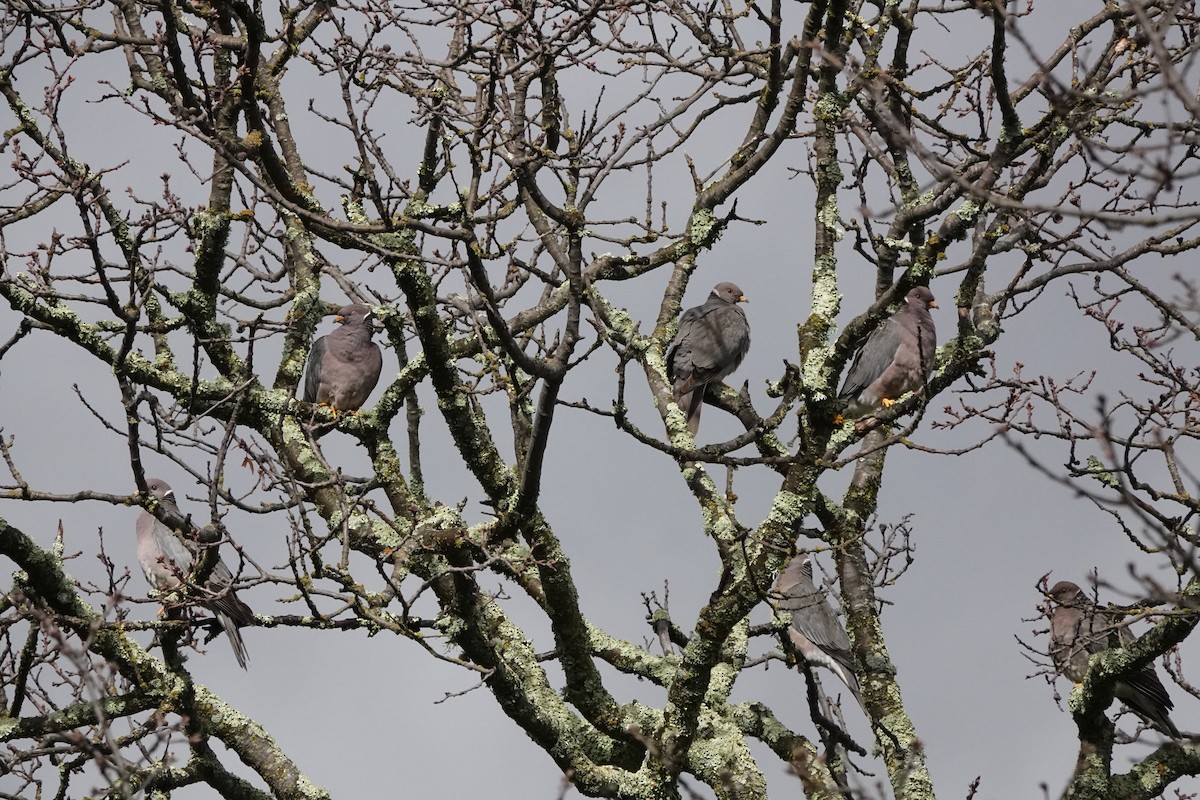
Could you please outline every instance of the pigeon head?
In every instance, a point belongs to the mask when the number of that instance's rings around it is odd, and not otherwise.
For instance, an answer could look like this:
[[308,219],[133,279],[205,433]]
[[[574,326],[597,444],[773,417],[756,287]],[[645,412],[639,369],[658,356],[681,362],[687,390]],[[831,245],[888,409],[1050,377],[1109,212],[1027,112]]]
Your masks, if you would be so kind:
[[364,304],[357,303],[347,305],[341,308],[335,319],[338,323],[353,325],[359,325],[367,323],[374,315],[372,309]]
[[922,286],[918,286],[910,290],[905,298],[905,303],[918,308],[922,307],[927,308],[939,308],[937,303],[929,288]]
[[811,556],[810,554],[804,554],[801,563],[801,573],[812,583],[813,568]]
[[741,302],[748,302],[748,300],[737,285],[730,282],[721,282],[716,285],[712,291],[712,295],[721,299],[728,303],[733,304]]
[[173,497],[173,489],[164,480],[156,478],[149,478],[146,482],[147,488],[152,495],[161,500],[169,497]]
[[1065,605],[1071,604],[1081,597],[1083,593],[1081,588],[1075,583],[1068,581],[1060,581],[1048,590],[1046,596],[1052,600],[1060,604]]

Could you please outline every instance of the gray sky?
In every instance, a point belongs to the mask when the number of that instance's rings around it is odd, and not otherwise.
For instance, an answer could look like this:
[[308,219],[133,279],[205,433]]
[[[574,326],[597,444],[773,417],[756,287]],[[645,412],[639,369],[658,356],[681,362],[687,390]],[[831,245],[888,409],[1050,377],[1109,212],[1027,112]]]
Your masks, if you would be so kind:
[[[952,458],[892,448],[879,505],[880,521],[892,525],[910,513],[916,561],[898,585],[882,590],[886,639],[941,798],[965,797],[970,780],[983,776],[978,798],[1038,797],[1043,782],[1055,796],[1071,774],[1077,749],[1074,727],[1013,637],[1045,648],[1045,637],[1032,637],[1039,576],[1084,582],[1090,568],[1128,589],[1127,564],[1151,569],[1107,516],[1032,470],[1001,441],[978,451]],[[481,794],[500,799],[556,796],[559,778],[555,764],[506,719],[486,689],[441,701],[474,685],[474,674],[434,660],[409,641],[385,635],[252,629],[245,633],[252,668],[241,673],[223,640],[188,660],[196,677],[269,730],[310,777],[340,798],[439,797]],[[718,580],[719,562],[675,463],[616,431],[610,420],[561,408],[548,455],[542,506],[570,556],[586,614],[607,631],[634,641],[650,638],[640,595],[669,583],[673,619],[687,631]],[[27,481],[42,491],[132,491],[124,437],[104,432],[72,391],[77,384],[87,401],[119,422],[119,395],[108,369],[49,335],[35,335],[0,361],[0,423]],[[812,228],[810,191],[803,181],[789,181],[786,166],[804,166],[808,144],[795,140],[739,200],[739,214],[768,222],[762,226],[735,225],[701,261],[684,303],[697,305],[718,280],[735,280],[748,296],[754,346],[730,384],[747,381],[760,414],[774,407],[763,383],[779,376],[782,360],[797,361],[795,326],[808,313]],[[1052,287],[1031,312],[1005,323],[1005,334],[994,348],[1000,376],[1021,361],[1027,374],[1099,370],[1097,389],[1137,391],[1138,363],[1109,354],[1103,327],[1076,312],[1063,284]],[[134,573],[125,590],[136,599],[147,594],[134,560],[134,511],[93,503],[53,506],[0,501],[0,514],[48,547],[62,517],[67,551],[81,554],[67,566],[79,580],[102,580],[96,557],[101,530],[108,556]],[[67,121],[122,135],[74,139],[82,159],[128,163],[109,184],[155,195],[163,170],[181,171],[166,138],[113,103],[88,104],[108,90],[93,82],[69,93]],[[425,388],[425,463],[432,497],[451,503],[466,496],[469,522],[485,515]],[[734,699],[765,701],[795,730],[816,737],[805,708],[803,677],[776,662],[744,673]],[[235,539],[272,572],[284,566],[287,519],[233,514],[226,521]],[[602,351],[580,370],[563,397],[607,408],[615,394],[614,356]],[[780,484],[774,471],[744,468],[735,476],[739,519],[757,526]],[[868,307],[874,276],[843,241],[841,248],[842,324]],[[649,331],[668,275],[665,271],[609,290]],[[989,433],[982,423],[951,431],[932,430],[954,390],[937,397],[912,441],[926,447],[960,447]],[[158,457],[147,468],[175,485],[184,512],[203,513],[202,490],[175,466]],[[353,475],[366,473],[366,456],[335,432],[325,438],[326,455]],[[643,378],[632,369],[628,386],[635,421],[646,431],[660,433]],[[649,683],[611,674],[616,697],[661,706],[664,692]],[[507,605],[543,651],[553,643],[536,610],[516,597]],[[954,331],[953,276],[931,284],[943,307],[934,314],[944,342]],[[704,414],[700,444],[730,438],[739,431],[733,420],[711,406]],[[299,605],[279,606],[284,589],[260,587],[243,595],[257,611],[299,613]],[[761,759],[774,796],[795,796],[799,787],[772,755]],[[1180,729],[1199,728],[1197,700],[1171,687]],[[325,130],[294,104],[294,124],[302,141],[318,147]],[[850,733],[870,749],[870,731],[858,708],[846,706]],[[1067,459],[1061,443],[1042,440],[1034,449],[1053,468]],[[865,758],[863,786],[887,783],[881,763]],[[690,184],[680,175],[673,228],[681,227]],[[36,227],[5,232],[8,246],[48,234]],[[258,354],[268,376],[278,360],[279,344],[273,339]],[[835,497],[850,478],[848,467],[821,483]],[[18,316],[0,308],[0,341],[12,334]],[[382,270],[354,277],[388,292]],[[501,405],[487,404],[499,432],[508,427]],[[395,354],[385,350],[384,384],[395,372]],[[1152,266],[1163,280],[1180,266],[1158,261]],[[343,296],[328,282],[322,299],[338,302]],[[1183,644],[1184,665],[1195,662],[1194,644]],[[147,603],[132,614],[148,620],[157,608]],[[841,201],[848,214],[856,200],[848,191]],[[822,674],[824,688],[836,692],[838,683]],[[1184,781],[1177,788],[1196,791],[1200,782]],[[1095,399],[1080,399],[1078,409],[1091,410]],[[752,653],[775,645],[757,640]],[[709,466],[719,484],[725,469]]]

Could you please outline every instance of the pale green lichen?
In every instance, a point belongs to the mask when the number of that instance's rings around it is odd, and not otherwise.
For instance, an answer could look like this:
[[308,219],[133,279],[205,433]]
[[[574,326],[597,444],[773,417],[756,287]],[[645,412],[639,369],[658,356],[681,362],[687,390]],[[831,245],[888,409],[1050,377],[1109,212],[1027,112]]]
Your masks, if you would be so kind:
[[767,799],[767,787],[759,765],[748,748],[743,732],[726,716],[706,708],[701,711],[698,727],[698,735],[688,751],[688,763],[696,775],[712,786],[722,786],[725,791],[717,796]]
[[418,521],[417,527],[423,527],[427,529],[438,530],[454,529],[463,526],[463,520],[455,507],[446,505],[433,507],[431,514]]
[[191,217],[189,223],[194,235],[198,238],[205,238],[215,232],[220,233],[228,228],[228,218],[223,214],[217,214],[206,210],[195,212]]
[[371,517],[360,507],[356,506],[348,515],[341,519],[335,517],[330,519],[329,526],[331,531],[340,529],[344,526],[348,530],[362,536],[368,536],[389,546],[399,545],[401,541],[396,532],[381,522],[372,521]]
[[804,383],[807,387],[819,389],[824,383],[825,366],[832,353],[828,340],[840,309],[841,295],[837,287],[837,261],[832,255],[825,255],[815,259],[812,275],[813,285],[811,310],[808,321],[803,325],[802,336],[803,353],[802,374]]
[[1109,471],[1097,457],[1093,455],[1089,455],[1086,461],[1086,465],[1088,470],[1095,479],[1108,488],[1118,488],[1120,484],[1120,480]]
[[347,196],[343,196],[343,209],[347,216],[348,221],[357,225],[366,225],[370,224],[370,220],[364,211],[361,204]]
[[814,116],[826,124],[840,118],[846,104],[845,99],[835,92],[827,92],[822,94],[813,107]]
[[[677,403],[672,402],[667,405],[666,410],[668,424],[682,431],[687,431],[687,419],[686,414]],[[695,439],[689,433],[681,433],[671,439],[672,445],[680,448],[689,449],[695,446]]]
[[902,204],[901,208],[906,211],[932,202],[935,197],[935,193],[930,190],[911,198]]
[[731,540],[740,536],[740,529],[736,524],[732,514],[732,507],[723,499],[722,495],[713,493],[714,501],[711,505],[707,504],[702,505],[701,512],[705,530],[717,540]]
[[764,520],[764,524],[786,530],[790,529],[812,511],[811,499],[799,494],[781,489],[773,499],[771,507]]
[[890,249],[905,252],[912,252],[916,250],[916,246],[911,241],[892,238],[893,237],[885,237],[883,241],[885,245]]
[[837,289],[836,259],[831,255],[824,255],[815,260],[813,271],[812,312],[830,320],[835,318],[840,309],[841,296]]
[[[632,668],[632,673],[652,678],[661,685],[668,685],[675,673],[675,666],[671,661],[653,656],[642,648],[627,641],[613,636],[585,619],[585,624],[588,630],[589,646],[593,651],[615,653],[623,669]],[[652,709],[644,708],[637,712],[639,717],[638,724],[644,724],[648,715],[658,712]]]
[[407,539],[412,530],[404,528],[404,520],[397,518],[394,523],[402,530],[397,530],[392,527],[380,522],[372,523],[373,538],[384,548],[393,549],[400,547]]
[[701,247],[711,243],[709,238],[719,221],[710,209],[701,209],[694,213],[690,219],[689,230],[691,244],[696,247]]
[[957,216],[964,225],[970,225],[979,215],[987,205],[968,199],[963,201],[959,208],[950,213]]
[[602,298],[598,297],[595,299],[604,306],[607,318],[608,327],[625,342],[631,344],[639,339],[638,324],[626,310],[612,305]]
[[[414,198],[407,205],[405,211],[406,214],[413,217],[420,217],[433,214],[436,208],[422,199]],[[461,204],[455,203],[456,206]]]
[[[802,365],[802,379],[805,386],[810,388],[821,386],[825,380],[825,366],[828,359],[832,354],[832,348],[828,346],[820,346],[810,350]],[[824,398],[824,393],[818,390],[813,395],[814,400]]]
[[836,240],[840,241],[845,236],[845,230],[840,224],[838,216],[838,207],[836,199],[833,195],[829,195],[818,210],[817,217],[818,221],[834,234]]
[[307,239],[307,232],[299,225],[292,220],[285,227],[283,232],[284,238],[290,242],[300,239]]
[[308,446],[308,440],[304,429],[294,417],[288,416],[282,420],[282,433],[283,441],[293,453],[297,454],[300,460],[300,465],[308,475],[318,473],[324,468]]
[[853,440],[857,435],[853,419],[846,419],[841,427],[832,434],[829,441],[827,449],[827,454],[834,454],[839,452]]
[[728,698],[741,672],[748,640],[748,618],[743,618],[730,632],[723,645],[723,659],[714,666],[710,673],[706,696],[706,703],[716,703],[723,704]]
[[440,613],[433,619],[433,628],[448,637],[452,639],[467,632],[468,628],[464,620],[456,615],[444,613]]

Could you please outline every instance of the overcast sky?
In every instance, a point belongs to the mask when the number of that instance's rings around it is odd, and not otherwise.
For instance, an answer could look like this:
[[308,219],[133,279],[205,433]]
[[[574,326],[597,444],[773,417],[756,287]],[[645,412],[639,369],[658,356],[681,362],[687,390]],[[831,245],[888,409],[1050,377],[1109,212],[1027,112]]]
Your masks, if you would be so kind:
[[[916,561],[898,584],[882,589],[886,641],[941,798],[963,797],[975,776],[983,777],[978,798],[1040,797],[1043,783],[1055,797],[1071,774],[1078,746],[1073,724],[1016,639],[1044,648],[1035,583],[1045,573],[1084,584],[1090,569],[1133,590],[1126,568],[1153,569],[1111,520],[1072,492],[1028,468],[1018,454],[999,441],[955,458],[894,447],[888,456],[878,520],[890,525],[910,516]],[[308,776],[340,798],[487,796],[501,800],[554,797],[561,779],[553,762],[505,718],[487,690],[472,691],[474,674],[432,659],[408,640],[386,635],[251,629],[244,632],[252,666],[242,673],[223,639],[188,660],[195,676],[272,733]],[[601,628],[632,641],[650,640],[640,594],[669,586],[673,619],[687,631],[717,582],[720,564],[675,462],[616,431],[609,419],[561,408],[547,458],[543,507],[571,559],[584,610]],[[77,394],[119,423],[120,395],[108,369],[52,335],[25,339],[0,362],[0,424],[27,482],[42,491],[133,490],[124,437],[103,430]],[[753,339],[750,355],[729,383],[746,382],[760,414],[773,407],[764,383],[779,376],[783,359],[797,361],[795,325],[808,314],[811,289],[806,255],[813,249],[810,190],[784,168],[804,166],[808,143],[796,140],[738,201],[739,214],[768,224],[734,226],[700,262],[684,306],[701,303],[714,283],[733,279],[746,292]],[[1078,313],[1062,285],[1052,287],[1031,312],[1004,323],[1005,333],[994,348],[998,373],[1069,375],[1097,368],[1097,391],[1137,390],[1138,363],[1108,353],[1104,328]],[[101,581],[100,541],[111,559],[134,572],[126,592],[141,600],[148,590],[134,559],[134,511],[95,503],[50,506],[0,500],[0,515],[48,547],[62,518],[71,573],[82,581]],[[153,193],[163,170],[178,170],[168,137],[120,112],[116,102],[89,103],[110,90],[84,80],[66,98],[65,120],[120,134],[74,139],[81,159],[125,164],[109,183]],[[466,518],[475,523],[487,515],[439,419],[429,387],[423,387],[427,440],[423,453],[431,497],[451,503],[467,497]],[[799,733],[817,736],[807,717],[803,676],[776,663],[745,672],[733,698],[762,700]],[[287,519],[233,514],[226,521],[234,538],[264,566],[283,572]],[[563,398],[608,408],[616,393],[615,356],[601,350],[565,389]],[[739,519],[759,523],[780,484],[776,472],[760,467],[740,469],[735,478]],[[936,399],[912,441],[922,447],[955,448],[988,435],[982,423],[939,432],[943,406],[956,403],[956,386]],[[842,243],[843,325],[870,304],[874,274]],[[610,296],[651,329],[668,273],[611,288]],[[184,512],[205,513],[203,488],[161,457],[147,469],[174,484]],[[329,460],[357,476],[368,472],[365,452],[338,432],[323,441]],[[617,698],[663,705],[661,689],[606,670]],[[632,369],[628,388],[635,421],[645,430],[658,431],[644,380]],[[933,312],[944,341],[955,330],[953,277],[931,283],[943,307]],[[553,645],[539,614],[516,597],[508,605],[542,651]],[[704,414],[700,443],[722,440],[740,432],[733,419],[711,406]],[[799,784],[769,753],[761,759],[774,797],[798,796]],[[299,605],[277,605],[287,591],[261,586],[242,595],[257,611],[298,614]],[[1200,729],[1200,703],[1172,685],[1175,721],[1182,730]],[[324,130],[295,103],[293,121],[302,141],[318,142]],[[850,733],[870,749],[871,730],[853,702],[845,707]],[[1060,442],[1027,442],[1054,469],[1068,457]],[[863,786],[887,783],[877,759],[860,759]],[[271,375],[280,356],[277,339],[258,352],[263,375]],[[8,340],[20,318],[0,307],[0,341]],[[851,477],[848,467],[821,483],[835,497]],[[394,295],[382,270],[355,278]],[[383,380],[370,405],[396,370],[395,353],[387,349]],[[45,229],[6,231],[10,248],[21,237],[47,236]],[[488,404],[498,431],[506,429],[503,407]],[[1185,266],[1159,261],[1154,265],[1164,278]],[[322,299],[339,303],[345,297],[329,282]],[[157,605],[137,606],[134,617],[150,619]],[[1184,664],[1195,663],[1195,645],[1183,644]],[[754,653],[774,647],[772,639],[752,643]],[[828,674],[821,674],[827,691],[842,688]],[[687,183],[680,186],[680,213],[687,203]],[[1129,748],[1120,748],[1114,766],[1120,769]],[[1196,791],[1200,783],[1184,781],[1177,788]],[[708,466],[719,485],[726,471]]]

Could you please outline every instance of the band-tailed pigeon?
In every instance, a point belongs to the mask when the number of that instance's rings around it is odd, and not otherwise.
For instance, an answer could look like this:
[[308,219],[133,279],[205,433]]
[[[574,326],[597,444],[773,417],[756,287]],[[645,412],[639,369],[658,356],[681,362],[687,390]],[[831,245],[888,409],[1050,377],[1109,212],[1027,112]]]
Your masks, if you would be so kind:
[[379,380],[382,367],[382,356],[379,346],[371,340],[373,311],[367,305],[357,303],[344,306],[335,319],[342,325],[331,333],[316,340],[312,347],[305,375],[303,399],[307,402],[330,406],[335,413],[358,410],[367,399]]
[[[1127,626],[1110,623],[1103,613],[1076,583],[1060,580],[1046,594],[1056,605],[1050,615],[1051,657],[1060,672],[1075,683],[1081,683],[1087,674],[1090,656],[1110,648],[1110,635],[1116,633],[1121,647],[1133,641],[1134,637]],[[1117,681],[1113,694],[1131,710],[1172,738],[1180,738],[1180,734],[1168,715],[1173,703],[1152,665],[1148,664],[1135,675]]]
[[[170,591],[179,587],[195,563],[196,553],[166,525],[144,509],[138,519],[136,527],[138,560],[149,583],[157,591]],[[201,597],[200,602],[212,612],[229,639],[239,665],[245,670],[248,662],[248,654],[239,629],[254,622],[252,610],[238,598],[232,586],[233,576],[226,564],[218,558],[204,586],[197,590]],[[148,479],[147,487],[166,509],[182,517],[170,486],[162,479]]]
[[934,322],[929,310],[938,306],[929,288],[918,286],[909,291],[899,309],[872,333],[856,356],[839,394],[839,398],[850,401],[844,414],[850,418],[861,417],[884,406],[889,406],[905,393],[922,388],[932,370],[937,346]]
[[687,423],[693,437],[697,432],[707,384],[721,381],[738,367],[746,355],[750,345],[750,331],[745,312],[737,304],[748,301],[738,286],[727,281],[716,285],[704,303],[686,310],[681,316],[678,330],[666,354],[668,376],[673,382],[675,401],[687,417]]
[[823,590],[816,587],[813,581],[811,560],[808,554],[799,554],[791,561],[774,583],[772,597],[777,608],[790,612],[792,621],[787,633],[795,649],[811,664],[824,666],[838,676],[853,694],[859,705],[863,705],[858,681],[854,673],[850,639],[828,601]]

